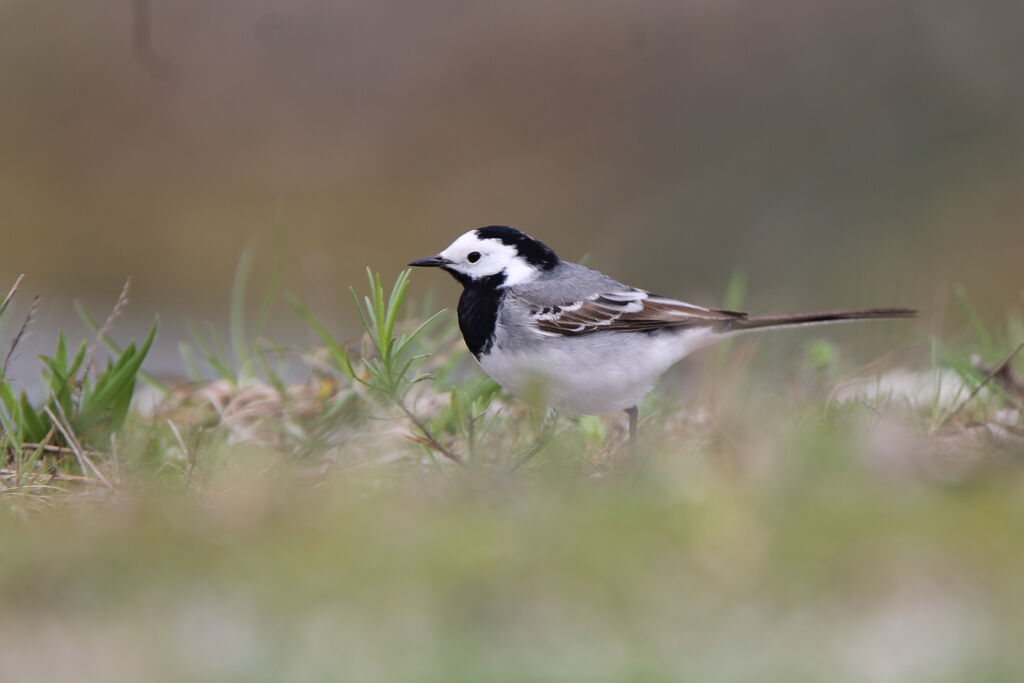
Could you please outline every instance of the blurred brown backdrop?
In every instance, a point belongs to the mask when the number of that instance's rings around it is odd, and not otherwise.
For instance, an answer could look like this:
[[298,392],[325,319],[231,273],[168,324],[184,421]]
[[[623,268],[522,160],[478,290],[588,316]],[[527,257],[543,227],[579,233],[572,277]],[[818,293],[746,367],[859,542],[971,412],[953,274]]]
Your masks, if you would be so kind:
[[[283,233],[284,285],[341,322],[352,314],[342,285],[360,281],[364,265],[394,274],[408,259],[436,252],[464,229],[492,223],[513,224],[550,243],[564,257],[588,261],[626,281],[704,303],[718,303],[732,268],[743,267],[750,280],[747,308],[774,311],[837,305],[930,305],[951,282],[963,282],[984,311],[995,315],[1022,298],[1024,179],[1024,4],[1011,0],[790,0],[586,1],[540,2],[258,0],[209,3],[203,0],[52,2],[0,1],[0,276],[29,273],[27,289],[45,293],[50,321],[63,319],[70,298],[111,303],[126,275],[135,276],[133,311],[139,322],[160,311],[170,327],[162,342],[173,350],[175,324],[187,316],[223,320],[236,259],[247,242],[260,246],[260,275],[267,275],[275,228]],[[415,284],[452,298],[455,285],[418,272]]]

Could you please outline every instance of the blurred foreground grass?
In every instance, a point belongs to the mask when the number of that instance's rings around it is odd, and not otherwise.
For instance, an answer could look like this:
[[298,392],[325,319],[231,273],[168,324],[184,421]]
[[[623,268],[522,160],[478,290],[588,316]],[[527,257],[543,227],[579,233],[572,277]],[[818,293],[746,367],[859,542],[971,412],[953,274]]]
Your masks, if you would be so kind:
[[[402,278],[391,295],[372,277],[369,298],[359,301],[368,330],[362,345],[338,342],[298,301],[292,304],[324,346],[287,355],[301,358],[309,379],[288,382],[278,368],[283,354],[244,321],[245,267],[237,285],[231,339],[195,338],[184,364],[220,375],[172,389],[136,390],[136,408],[122,423],[99,407],[83,421],[82,400],[99,393],[101,363],[54,383],[55,365],[73,366],[73,352],[48,367],[46,397],[29,405],[43,420],[47,450],[26,443],[10,405],[3,412],[6,461],[0,498],[0,680],[23,681],[708,681],[1016,681],[1024,677],[1024,551],[1024,442],[1013,365],[992,373],[1021,331],[1019,317],[994,327],[977,320],[968,338],[916,347],[927,368],[914,371],[896,357],[857,372],[828,341],[813,342],[782,384],[757,372],[749,343],[705,358],[695,390],[653,397],[643,408],[642,443],[635,457],[626,452],[619,418],[561,420],[543,450],[514,472],[511,468],[542,432],[542,418],[475,375],[448,318],[419,328],[401,314]],[[108,338],[111,325],[92,325],[117,366],[126,352]]]

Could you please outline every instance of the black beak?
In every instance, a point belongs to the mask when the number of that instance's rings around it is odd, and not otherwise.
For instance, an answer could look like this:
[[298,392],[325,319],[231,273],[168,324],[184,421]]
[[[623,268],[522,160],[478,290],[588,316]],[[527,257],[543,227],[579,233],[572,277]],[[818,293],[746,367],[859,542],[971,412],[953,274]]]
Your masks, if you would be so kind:
[[412,261],[407,265],[417,267],[442,267],[451,263],[449,260],[439,255],[423,258]]

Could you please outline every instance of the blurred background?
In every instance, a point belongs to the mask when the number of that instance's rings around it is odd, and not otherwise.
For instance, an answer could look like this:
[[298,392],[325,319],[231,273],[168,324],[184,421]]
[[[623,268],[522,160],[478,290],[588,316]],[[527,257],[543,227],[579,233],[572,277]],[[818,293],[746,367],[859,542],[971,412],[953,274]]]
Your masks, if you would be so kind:
[[[0,1],[0,273],[5,283],[27,272],[26,289],[45,297],[34,340],[45,347],[57,326],[75,326],[70,300],[80,298],[102,319],[127,276],[133,276],[132,305],[119,327],[136,334],[159,312],[164,324],[152,362],[174,367],[184,319],[224,321],[234,268],[245,245],[257,245],[257,276],[268,279],[274,257],[281,259],[284,286],[340,327],[354,318],[345,289],[369,266],[390,276],[412,258],[435,253],[469,227],[512,224],[551,244],[564,258],[582,259],[631,283],[705,304],[720,304],[730,273],[741,267],[750,282],[744,307],[765,312],[819,307],[913,305],[934,313],[952,283],[962,283],[984,314],[1000,314],[1022,295],[1024,151],[1023,4],[1009,0],[859,0],[780,0],[523,2],[258,0],[210,3],[199,0],[65,3]],[[456,284],[434,274],[416,273],[416,291],[434,290],[445,306],[454,303]],[[294,320],[284,311],[277,323],[286,333]]]
[[[158,313],[162,328],[145,367],[158,375],[182,376],[177,346],[191,320],[226,329],[234,271],[247,247],[254,248],[253,309],[279,267],[282,290],[295,293],[340,337],[358,331],[348,284],[365,291],[365,266],[393,278],[410,259],[436,253],[468,228],[511,224],[623,281],[701,304],[722,305],[735,272],[747,278],[742,308],[762,313],[838,307],[916,306],[922,321],[843,327],[837,363],[814,331],[767,336],[754,364],[751,341],[711,352],[706,392],[688,403],[665,393],[641,428],[651,458],[629,459],[618,445],[621,416],[572,424],[563,450],[551,447],[512,477],[501,466],[449,470],[415,457],[407,426],[360,402],[349,417],[317,382],[311,400],[345,423],[294,452],[274,450],[292,431],[277,409],[300,401],[235,403],[264,410],[275,444],[238,443],[203,411],[156,414],[119,433],[108,454],[92,453],[119,486],[109,492],[87,476],[57,482],[40,468],[37,488],[8,487],[17,456],[0,464],[0,681],[325,681],[558,681],[1024,681],[1022,400],[984,391],[965,410],[952,369],[881,383],[869,366],[866,389],[845,402],[833,390],[856,361],[903,348],[897,370],[941,363],[966,370],[976,349],[992,364],[1007,351],[1002,328],[1018,343],[1024,323],[1005,324],[1007,311],[1024,303],[1024,5],[1020,0],[517,0],[218,0],[0,0],[0,298],[20,272],[28,275],[0,338],[10,340],[36,292],[43,297],[29,339],[17,347],[13,382],[31,390],[59,328],[84,335],[71,303],[77,299],[102,321],[130,275],[132,302],[113,329],[117,340],[142,336]],[[442,273],[415,272],[412,289],[423,308],[453,307],[458,287]],[[512,456],[530,421],[506,410],[479,448]],[[282,343],[311,343],[309,325],[278,304],[267,336]],[[965,316],[952,293],[961,284],[983,322],[967,343]],[[775,364],[784,382],[758,382],[767,355],[800,353],[806,361]]]

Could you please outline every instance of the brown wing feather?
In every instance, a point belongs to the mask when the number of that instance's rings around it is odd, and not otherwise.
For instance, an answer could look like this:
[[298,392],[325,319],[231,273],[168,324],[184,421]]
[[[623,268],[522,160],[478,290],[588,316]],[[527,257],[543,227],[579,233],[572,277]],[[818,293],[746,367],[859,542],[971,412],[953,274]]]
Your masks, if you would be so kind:
[[637,290],[592,295],[582,300],[549,308],[531,310],[538,329],[549,334],[576,335],[600,331],[646,331],[664,328],[697,325],[713,325],[744,318],[747,314],[739,312],[705,308]]

